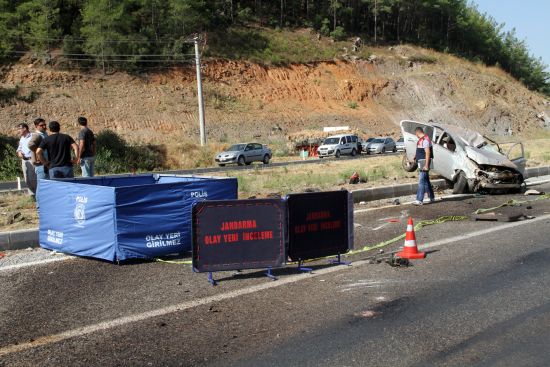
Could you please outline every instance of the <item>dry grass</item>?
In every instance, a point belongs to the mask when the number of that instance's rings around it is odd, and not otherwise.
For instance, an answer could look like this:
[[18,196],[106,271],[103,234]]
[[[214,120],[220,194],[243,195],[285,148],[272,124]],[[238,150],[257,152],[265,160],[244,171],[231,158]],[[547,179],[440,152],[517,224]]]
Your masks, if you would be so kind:
[[525,151],[525,155],[528,160],[528,166],[533,167],[550,164],[550,137],[545,139],[525,139],[524,142]]
[[[401,155],[397,156],[378,156],[368,159],[329,161],[312,165],[299,165],[283,167],[273,167],[256,165],[254,170],[238,171],[228,171],[218,175],[236,177],[239,182],[239,198],[247,198],[252,196],[264,197],[270,194],[277,194],[282,195],[294,192],[302,192],[307,189],[336,190],[344,188],[350,190],[378,186],[415,182],[418,174],[405,172],[401,167]],[[34,202],[27,196],[19,194],[2,194],[0,198],[0,231],[7,231],[38,226],[38,219]],[[177,160],[176,168],[190,167],[211,166],[214,153],[223,149],[226,145],[218,144],[211,144],[204,148],[191,144],[172,145],[168,154],[173,154],[170,159]],[[550,138],[544,139],[533,139],[524,141],[526,158],[528,158],[528,166],[550,165]],[[354,172],[358,172],[362,181],[367,181],[356,185],[348,184],[349,178]],[[8,217],[20,211],[22,219],[10,224],[6,224]],[[279,160],[288,160],[287,157]]]
[[0,195],[0,231],[8,231],[33,227],[38,226],[38,217],[35,203],[31,197],[29,196],[17,193],[9,193]]
[[[397,184],[416,180],[416,174],[403,171],[401,167],[400,156],[381,156],[365,160],[355,160],[333,161],[312,165],[304,165],[268,168],[257,166],[255,170],[241,171],[230,171],[223,173],[227,176],[237,177],[239,182],[239,194],[242,199],[252,196],[261,197],[271,194],[286,194],[294,192],[301,192],[307,189],[313,189],[326,190],[346,188],[351,190],[388,184]],[[358,172],[363,182],[356,185],[348,185],[349,178],[354,172]]]

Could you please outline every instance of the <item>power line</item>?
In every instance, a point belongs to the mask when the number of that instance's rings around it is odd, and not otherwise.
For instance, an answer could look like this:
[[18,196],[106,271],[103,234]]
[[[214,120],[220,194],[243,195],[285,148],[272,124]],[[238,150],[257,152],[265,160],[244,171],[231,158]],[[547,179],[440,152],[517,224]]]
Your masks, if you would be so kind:
[[[168,39],[162,40],[138,39],[130,39],[108,40],[101,40],[101,43],[141,43],[164,44],[170,44],[175,42],[192,43],[194,42],[194,36],[189,36],[183,39]],[[21,38],[29,40],[48,41],[65,41],[65,38],[57,38],[41,37],[31,36],[23,35],[25,36],[11,35],[7,35],[8,38],[14,38],[18,39]],[[88,41],[88,38],[70,38],[71,41],[78,42],[84,42]]]
[[[108,55],[96,54],[74,53],[63,53],[58,56],[78,56],[101,57],[170,57],[191,56],[195,57],[195,54],[176,54],[172,55],[150,54],[114,54]],[[50,52],[44,51],[33,51],[31,50],[27,51],[23,51],[13,50],[11,51],[5,51],[6,53],[17,54],[37,53],[44,54],[50,54]]]

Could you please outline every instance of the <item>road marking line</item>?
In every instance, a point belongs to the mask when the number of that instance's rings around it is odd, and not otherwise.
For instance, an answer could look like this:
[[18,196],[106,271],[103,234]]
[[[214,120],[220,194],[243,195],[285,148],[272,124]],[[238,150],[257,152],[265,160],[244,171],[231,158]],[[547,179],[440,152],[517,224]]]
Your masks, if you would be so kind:
[[14,270],[32,266],[45,264],[50,263],[72,259],[74,259],[74,257],[70,256],[66,256],[64,255],[59,257],[48,259],[39,260],[28,262],[17,264],[0,267],[0,272]]
[[[92,325],[85,326],[52,335],[36,338],[35,341],[9,345],[0,349],[0,357],[13,353],[20,352],[25,350],[58,342],[68,339],[118,327],[160,316],[212,303],[226,300],[277,287],[288,284],[294,283],[301,280],[317,277],[339,271],[348,268],[347,264],[317,270],[313,273],[295,275],[283,278],[273,282],[267,282],[260,284],[200,299],[185,302],[150,311],[102,322]],[[360,266],[368,262],[365,260],[354,262],[354,265]]]
[[468,233],[469,234],[460,235],[432,242],[418,247],[422,250],[440,246],[450,243],[452,243],[480,236],[491,233],[497,231],[504,230],[521,226],[526,225],[537,222],[550,219],[550,214],[546,214],[532,219],[515,222],[510,223]]
[[[136,314],[77,328],[56,334],[36,338],[34,341],[10,345],[0,348],[0,357],[10,354],[24,351],[30,349],[55,343],[76,337],[80,337],[100,331],[108,330],[114,328],[141,321],[212,303],[226,300],[293,283],[303,280],[309,279],[340,271],[346,269],[362,266],[370,262],[367,260],[361,260],[353,263],[352,267],[344,265],[337,266],[316,270],[314,273],[294,275],[282,278],[274,282],[268,282],[236,290],[178,304],[154,310]],[[550,219],[550,214],[538,217],[534,219],[502,225],[478,231],[465,235],[457,236],[429,243],[420,248],[426,249],[475,237],[498,231],[531,224],[537,222]]]

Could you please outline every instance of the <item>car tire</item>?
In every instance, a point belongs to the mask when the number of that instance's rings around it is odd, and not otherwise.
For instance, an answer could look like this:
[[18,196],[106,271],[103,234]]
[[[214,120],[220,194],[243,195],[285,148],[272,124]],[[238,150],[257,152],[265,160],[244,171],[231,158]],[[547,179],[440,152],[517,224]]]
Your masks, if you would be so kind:
[[357,155],[357,150],[355,149],[353,149],[351,153],[351,156],[354,157]]
[[416,161],[410,162],[408,159],[406,154],[404,154],[402,160],[402,165],[403,169],[407,172],[413,172],[417,170],[418,166],[417,162]]
[[245,164],[248,166],[252,164],[252,162],[246,162]]
[[220,167],[224,167],[227,165],[223,164],[219,164]]
[[381,154],[385,154],[386,150],[384,146],[381,151]]
[[394,153],[398,152],[397,151],[397,149],[395,146],[392,151]]
[[463,194],[468,193],[469,190],[468,183],[465,173],[461,171],[458,176],[453,186],[453,194]]
[[239,156],[237,162],[238,165],[240,166],[244,166],[246,162],[244,156]]
[[340,150],[337,150],[335,154],[335,158],[340,158],[341,155]]
[[262,161],[265,165],[269,164],[270,158],[268,154],[265,154]]

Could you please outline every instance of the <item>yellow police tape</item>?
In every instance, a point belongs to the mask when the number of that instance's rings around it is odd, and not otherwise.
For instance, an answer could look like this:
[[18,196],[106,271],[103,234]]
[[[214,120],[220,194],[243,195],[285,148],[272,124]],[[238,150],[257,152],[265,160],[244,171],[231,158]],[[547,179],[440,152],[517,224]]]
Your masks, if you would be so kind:
[[[469,218],[465,216],[443,216],[433,220],[426,220],[418,222],[414,227],[415,231],[417,231],[426,226],[432,225],[439,224],[451,221],[461,221]],[[387,246],[400,240],[405,238],[405,233],[389,240],[381,242],[377,244],[370,246],[364,246],[363,248],[351,251],[344,255],[352,255],[376,249]],[[191,265],[193,261],[189,260],[164,260],[156,257],[155,261],[164,263],[184,265]],[[331,258],[334,256],[329,256],[325,257],[317,258],[313,259],[309,259],[303,262],[311,262],[320,260],[325,259]],[[298,262],[290,262],[286,264],[294,264]]]
[[183,260],[179,261],[175,260],[164,260],[160,258],[155,258],[155,261],[158,262],[173,264],[186,265],[192,265],[192,261],[190,260]]
[[[523,201],[512,199],[498,206],[490,208],[480,208],[473,213],[478,214],[493,211],[500,208],[508,206],[513,206],[546,199],[550,199],[550,194],[543,194],[532,200],[527,200]],[[415,231],[417,231],[426,226],[444,223],[451,221],[461,221],[469,218],[466,216],[443,216],[433,220],[426,220],[418,222],[414,227]],[[394,243],[405,238],[405,234],[403,234],[386,241],[384,241],[374,245],[368,245],[356,250],[353,250],[344,255],[353,255],[384,247]],[[164,260],[156,257],[155,261],[165,263],[183,265],[192,265],[192,260]],[[306,260],[302,262],[311,262],[334,257],[332,256],[318,258]],[[290,262],[286,264],[295,264],[298,262]]]
[[[421,229],[426,226],[432,225],[439,224],[451,221],[461,221],[469,218],[466,216],[443,216],[433,220],[426,220],[418,222],[414,226],[414,230],[417,231]],[[350,251],[347,255],[351,255],[368,251],[375,249],[381,248],[387,246],[400,240],[405,238],[406,234],[402,234],[389,240],[381,242],[375,245],[371,246],[365,246],[361,249]]]
[[548,199],[550,198],[550,194],[543,194],[532,200],[525,200],[523,201],[512,199],[498,206],[490,208],[481,208],[475,211],[474,214],[481,214],[487,212],[493,211],[500,208],[507,206],[517,206],[522,204],[541,200]]

